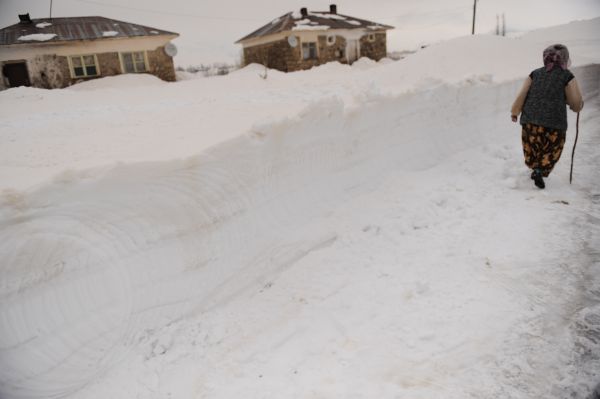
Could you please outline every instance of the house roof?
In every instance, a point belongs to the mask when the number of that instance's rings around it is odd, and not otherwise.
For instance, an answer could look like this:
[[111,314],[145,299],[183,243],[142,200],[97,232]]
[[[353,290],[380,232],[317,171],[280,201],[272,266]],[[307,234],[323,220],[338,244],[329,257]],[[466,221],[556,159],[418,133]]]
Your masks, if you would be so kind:
[[180,36],[176,33],[145,26],[97,16],[88,17],[73,17],[32,19],[30,23],[19,23],[0,29],[0,45],[29,44],[43,42],[47,43],[83,40],[96,40],[100,39],[166,35],[173,36]]
[[393,29],[393,26],[385,25],[362,19],[327,11],[320,12],[316,11],[311,11],[304,14],[297,12],[290,12],[274,20],[246,36],[235,42],[240,43],[249,39],[267,36],[273,34],[289,31],[299,30],[317,30],[340,29],[356,29],[383,30]]

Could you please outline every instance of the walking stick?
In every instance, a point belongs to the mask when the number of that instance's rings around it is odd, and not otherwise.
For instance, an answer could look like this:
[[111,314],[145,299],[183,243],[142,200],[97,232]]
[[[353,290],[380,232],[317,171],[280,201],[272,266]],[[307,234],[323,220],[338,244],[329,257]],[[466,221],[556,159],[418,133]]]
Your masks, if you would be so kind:
[[570,184],[572,183],[573,169],[574,155],[578,137],[579,129],[579,120],[580,114],[578,111],[577,115],[576,126],[576,135],[572,151],[571,165],[570,170]]

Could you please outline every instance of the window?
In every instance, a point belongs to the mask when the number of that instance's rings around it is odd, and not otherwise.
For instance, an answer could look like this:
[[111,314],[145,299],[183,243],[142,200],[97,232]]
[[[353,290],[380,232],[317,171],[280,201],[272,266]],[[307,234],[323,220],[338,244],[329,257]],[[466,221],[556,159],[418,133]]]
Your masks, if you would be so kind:
[[332,45],[335,44],[336,40],[336,36],[334,35],[328,35],[327,38],[327,43],[328,45]]
[[134,52],[122,53],[120,54],[121,58],[123,73],[139,73],[147,71],[145,52]]
[[374,42],[375,40],[375,34],[371,33],[372,34],[369,34],[367,39],[368,39],[369,42]]
[[317,59],[317,49],[316,42],[308,42],[306,43],[302,43],[302,50],[303,58],[304,60],[313,59]]
[[83,55],[81,56],[73,56],[69,57],[72,69],[71,70],[73,77],[91,77],[99,75],[97,64],[97,60],[95,55]]

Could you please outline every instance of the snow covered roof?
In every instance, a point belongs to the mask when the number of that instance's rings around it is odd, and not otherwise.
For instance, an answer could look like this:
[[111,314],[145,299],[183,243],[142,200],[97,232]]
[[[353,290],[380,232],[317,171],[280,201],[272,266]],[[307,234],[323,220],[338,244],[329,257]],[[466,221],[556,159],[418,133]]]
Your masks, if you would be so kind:
[[337,29],[367,29],[375,31],[392,29],[395,27],[357,18],[348,16],[337,13],[337,9],[332,7],[329,11],[308,11],[304,8],[299,12],[290,12],[272,21],[246,36],[235,42],[241,43],[249,39],[267,36],[273,34],[289,31],[308,30],[316,30],[318,26],[318,30]]
[[19,23],[0,29],[0,45],[8,45],[39,42],[41,37],[48,38],[44,42],[59,42],[81,40],[93,40],[100,39],[164,35],[173,36],[180,36],[176,33],[145,26],[97,16],[88,17],[75,17],[34,19],[29,23]]

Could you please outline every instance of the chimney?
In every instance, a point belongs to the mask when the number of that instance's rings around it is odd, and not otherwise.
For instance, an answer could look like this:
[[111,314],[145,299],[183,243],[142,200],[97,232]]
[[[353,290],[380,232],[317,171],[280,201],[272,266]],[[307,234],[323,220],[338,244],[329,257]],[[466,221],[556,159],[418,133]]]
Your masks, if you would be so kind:
[[337,6],[334,4],[330,4],[330,13],[333,14],[337,14]]
[[32,24],[32,20],[30,18],[29,13],[25,14],[19,14],[18,17],[19,15],[20,24]]
[[302,17],[306,17],[308,16],[308,12],[306,7],[301,8],[300,10]]

